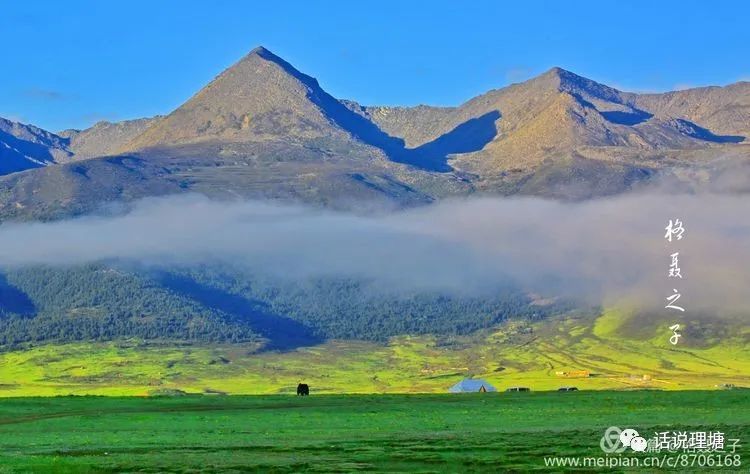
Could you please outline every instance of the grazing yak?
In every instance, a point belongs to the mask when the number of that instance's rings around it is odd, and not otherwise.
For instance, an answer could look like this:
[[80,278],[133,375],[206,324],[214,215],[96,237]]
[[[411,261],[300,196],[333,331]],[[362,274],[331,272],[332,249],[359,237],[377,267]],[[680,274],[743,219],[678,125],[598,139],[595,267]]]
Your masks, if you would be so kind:
[[297,389],[297,395],[300,396],[308,396],[309,394],[309,388],[308,384],[299,383]]

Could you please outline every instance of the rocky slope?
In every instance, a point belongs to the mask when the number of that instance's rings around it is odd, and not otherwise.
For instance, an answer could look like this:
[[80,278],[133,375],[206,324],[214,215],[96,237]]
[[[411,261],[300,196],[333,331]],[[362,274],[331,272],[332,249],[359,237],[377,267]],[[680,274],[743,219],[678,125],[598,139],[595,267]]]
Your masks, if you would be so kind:
[[115,122],[101,121],[89,128],[84,130],[69,129],[57,133],[61,137],[69,139],[68,149],[73,153],[76,160],[113,155],[125,145],[141,134],[160,117],[147,118]]

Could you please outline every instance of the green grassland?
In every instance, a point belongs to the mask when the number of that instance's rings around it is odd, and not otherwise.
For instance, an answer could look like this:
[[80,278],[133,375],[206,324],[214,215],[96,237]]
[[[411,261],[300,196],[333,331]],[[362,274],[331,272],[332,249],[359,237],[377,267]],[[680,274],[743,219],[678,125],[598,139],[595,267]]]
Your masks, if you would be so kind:
[[[291,351],[259,351],[257,344],[205,345],[127,341],[36,346],[22,350],[0,353],[0,396],[105,395],[145,395],[159,390],[176,389],[191,393],[280,394],[293,392],[298,382],[309,383],[314,393],[441,393],[458,380],[468,376],[485,378],[501,390],[511,386],[526,386],[534,390],[553,390],[561,386],[575,386],[582,390],[621,389],[704,390],[727,384],[750,387],[750,330],[741,326],[731,335],[713,342],[709,339],[691,340],[688,334],[678,347],[668,344],[668,333],[657,328],[650,329],[639,323],[628,329],[629,316],[611,310],[597,318],[570,315],[535,323],[509,322],[494,329],[469,336],[404,336],[393,338],[386,344],[336,340]],[[590,377],[566,377],[557,372],[590,371]]]
[[0,403],[0,472],[336,472],[372,471],[393,472],[487,472],[545,470],[544,456],[603,456],[598,442],[608,426],[630,427],[649,437],[660,431],[722,431],[727,439],[742,439],[737,452],[747,462],[750,433],[750,390],[725,391],[598,391],[563,393],[554,392],[420,395],[327,395],[296,397],[286,395],[254,396],[111,397],[5,398]]

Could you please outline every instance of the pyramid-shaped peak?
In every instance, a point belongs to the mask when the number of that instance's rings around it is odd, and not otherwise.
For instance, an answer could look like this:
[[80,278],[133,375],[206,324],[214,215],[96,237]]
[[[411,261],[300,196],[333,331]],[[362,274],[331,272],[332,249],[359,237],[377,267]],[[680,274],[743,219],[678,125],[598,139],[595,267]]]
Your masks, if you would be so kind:
[[263,60],[274,63],[291,73],[301,74],[298,70],[285,60],[268,49],[262,46],[258,46],[250,51],[245,57],[240,60],[237,64],[240,64],[246,61],[260,58]]
[[549,87],[554,87],[558,90],[578,94],[587,94],[616,102],[620,102],[619,91],[613,88],[565,69],[558,67],[553,67],[544,73],[530,80],[540,84],[545,84]]
[[250,51],[246,56],[226,70],[223,74],[242,69],[248,64],[252,64],[258,61],[258,59],[271,63],[280,68],[287,74],[293,77],[307,86],[313,89],[320,88],[316,79],[301,72],[288,62],[268,49],[263,46],[258,46]]
[[259,54],[270,53],[272,52],[265,47],[261,45],[259,45],[251,50],[249,54]]
[[572,72],[560,67],[556,66],[555,66],[551,68],[544,74],[559,76],[570,74],[574,74]]
[[284,60],[263,46],[257,46],[250,51],[245,57],[250,57],[257,56],[267,60],[274,61],[274,62],[278,61],[282,61]]
[[295,137],[299,138],[328,137],[345,133],[332,125],[327,109],[320,103],[332,104],[337,102],[322,89],[314,78],[303,73],[261,45],[221,73],[185,103],[164,118],[154,124],[125,147],[124,152],[156,146],[211,140],[246,141],[257,141]]
[[553,78],[562,82],[566,82],[579,83],[587,81],[591,81],[584,77],[563,68],[555,66],[551,68],[540,76],[541,77]]

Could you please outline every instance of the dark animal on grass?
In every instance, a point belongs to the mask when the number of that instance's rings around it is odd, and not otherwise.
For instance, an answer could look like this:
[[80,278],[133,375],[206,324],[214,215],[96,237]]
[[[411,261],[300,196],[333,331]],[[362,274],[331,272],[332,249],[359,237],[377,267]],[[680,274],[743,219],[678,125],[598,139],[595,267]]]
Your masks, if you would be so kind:
[[300,383],[297,388],[297,395],[300,396],[308,396],[310,392],[309,393],[309,388],[308,384],[304,384]]

